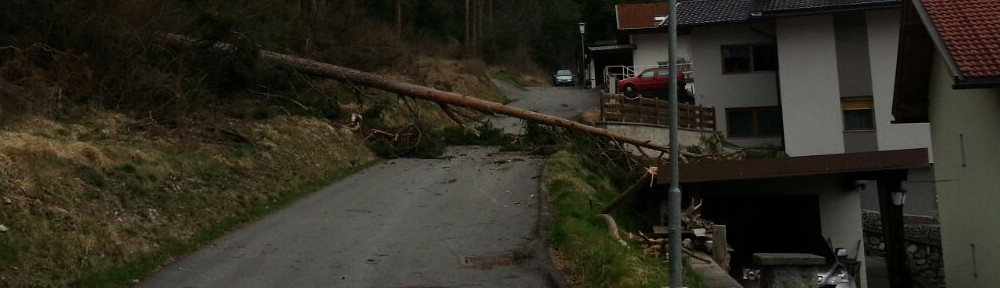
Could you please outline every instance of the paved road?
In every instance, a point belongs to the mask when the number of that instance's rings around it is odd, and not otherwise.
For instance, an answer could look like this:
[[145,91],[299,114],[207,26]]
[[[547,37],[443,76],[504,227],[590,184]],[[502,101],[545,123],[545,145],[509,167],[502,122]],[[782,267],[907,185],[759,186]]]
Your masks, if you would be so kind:
[[[522,89],[502,81],[494,80],[495,85],[512,101],[507,105],[541,113],[566,118],[571,118],[581,113],[598,107],[600,99],[598,92],[570,87],[530,87]],[[517,118],[499,117],[491,122],[494,126],[503,128],[504,132],[515,134],[522,134],[523,121]]]
[[[537,180],[542,160],[519,154],[499,153],[496,148],[472,147],[451,147],[443,159],[399,159],[387,162],[347,178],[310,195],[291,205],[227,235],[208,246],[168,266],[138,285],[142,287],[546,287],[551,266],[537,230],[539,207]],[[551,89],[556,98],[581,102],[581,90],[539,88],[512,95],[515,103],[565,115],[576,113],[575,106],[550,99],[530,99]]]

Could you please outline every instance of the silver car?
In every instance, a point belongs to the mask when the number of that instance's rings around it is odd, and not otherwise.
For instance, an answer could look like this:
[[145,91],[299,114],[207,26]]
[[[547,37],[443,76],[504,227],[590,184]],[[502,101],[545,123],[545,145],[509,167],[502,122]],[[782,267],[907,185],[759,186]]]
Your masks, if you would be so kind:
[[553,84],[556,86],[562,86],[564,85],[571,86],[575,84],[575,79],[571,70],[558,70],[553,76]]

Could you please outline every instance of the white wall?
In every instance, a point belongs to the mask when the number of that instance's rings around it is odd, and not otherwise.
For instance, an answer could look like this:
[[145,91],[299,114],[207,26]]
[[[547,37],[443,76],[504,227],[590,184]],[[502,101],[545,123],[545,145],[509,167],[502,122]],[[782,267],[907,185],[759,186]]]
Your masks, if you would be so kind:
[[[956,90],[952,89],[952,76],[939,56],[935,54],[930,86],[930,114],[933,144],[936,162],[934,166],[941,228],[945,277],[948,287],[1000,287],[1000,238],[1000,225],[996,223],[1000,216],[1000,171],[1000,156],[996,153],[1000,147],[1000,88]],[[975,244],[975,255],[971,250]]]
[[865,253],[863,242],[858,242],[863,236],[862,214],[861,207],[861,190],[843,191],[843,186],[839,178],[827,177],[822,186],[817,183],[812,183],[817,190],[819,197],[822,232],[824,236],[829,237],[833,248],[847,248],[849,256],[859,255],[858,259],[862,260],[861,277],[861,287],[867,287],[867,275],[864,257]]
[[[931,147],[930,128],[928,123],[906,124],[892,124],[892,104],[894,91],[897,54],[899,40],[900,10],[890,9],[892,10],[867,11],[869,51],[870,56],[873,94],[876,116],[876,126],[879,150],[881,151]],[[933,156],[930,160],[933,164]]]
[[801,156],[845,153],[843,130],[833,19],[831,15],[776,19],[782,98],[786,151],[791,156]]
[[[633,51],[633,65],[637,67],[642,67],[644,68],[657,66],[659,62],[666,62],[669,57],[668,52],[668,35],[665,33],[657,33],[653,34],[631,34],[631,43],[638,47]],[[690,60],[691,56],[689,47],[690,37],[687,35],[680,35],[678,38],[678,57]]]
[[[696,103],[716,108],[718,130],[726,135],[728,129],[726,121],[726,108],[749,107],[778,106],[775,72],[759,72],[743,74],[722,74],[723,66],[721,56],[721,46],[726,45],[763,43],[771,43],[771,39],[751,30],[745,25],[694,27],[690,35],[690,42],[693,64]],[[781,137],[761,137],[757,138],[726,138],[732,142],[742,146],[781,145]]]

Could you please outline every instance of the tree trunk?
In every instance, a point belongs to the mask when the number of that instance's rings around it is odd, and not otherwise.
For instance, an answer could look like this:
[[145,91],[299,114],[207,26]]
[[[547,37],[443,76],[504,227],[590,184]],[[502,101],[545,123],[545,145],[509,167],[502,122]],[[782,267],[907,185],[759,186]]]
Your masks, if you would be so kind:
[[482,53],[483,37],[483,25],[485,5],[484,4],[484,0],[478,0],[479,5],[477,27],[478,31],[477,44],[478,49],[477,52]]
[[[522,109],[455,93],[399,81],[377,75],[304,58],[269,51],[261,50],[260,55],[261,59],[270,63],[289,67],[303,73],[319,77],[328,78],[382,90],[447,105],[462,107],[488,114],[500,114],[533,122],[587,133],[607,138],[614,141],[630,144],[659,151],[668,152],[669,147],[653,144],[648,140],[641,140],[616,134],[607,130],[587,125],[562,118]],[[161,34],[160,41],[179,45],[190,46],[198,44],[198,40],[190,37],[172,34]],[[232,45],[223,43],[216,43],[214,48],[219,50],[228,51],[233,49]]]
[[402,1],[404,0],[395,0],[396,4],[396,31],[398,36],[402,37]]
[[469,49],[471,41],[470,34],[470,4],[469,0],[465,0],[465,43],[466,49]]

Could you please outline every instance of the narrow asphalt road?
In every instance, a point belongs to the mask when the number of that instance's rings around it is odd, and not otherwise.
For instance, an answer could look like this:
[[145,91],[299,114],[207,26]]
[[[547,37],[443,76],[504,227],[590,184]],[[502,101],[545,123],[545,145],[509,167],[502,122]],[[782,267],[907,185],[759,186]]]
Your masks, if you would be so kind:
[[[533,111],[544,114],[566,118],[571,118],[584,112],[598,107],[600,99],[597,92],[589,90],[583,90],[573,87],[529,87],[523,89],[502,81],[494,80],[495,85],[512,101],[506,105]],[[506,132],[512,134],[522,134],[524,122],[520,119],[508,117],[497,117],[490,122],[495,126],[501,128]]]
[[[141,283],[137,287],[548,287],[550,267],[538,233],[539,194],[538,183],[542,159],[515,153],[500,153],[496,148],[476,147],[451,147],[443,159],[400,159],[389,161],[339,181],[257,221],[227,235],[198,251],[164,268]],[[572,116],[584,109],[589,94],[581,90],[562,88],[532,88],[527,91],[501,85],[515,105],[559,116]],[[550,96],[554,99],[535,99]]]

